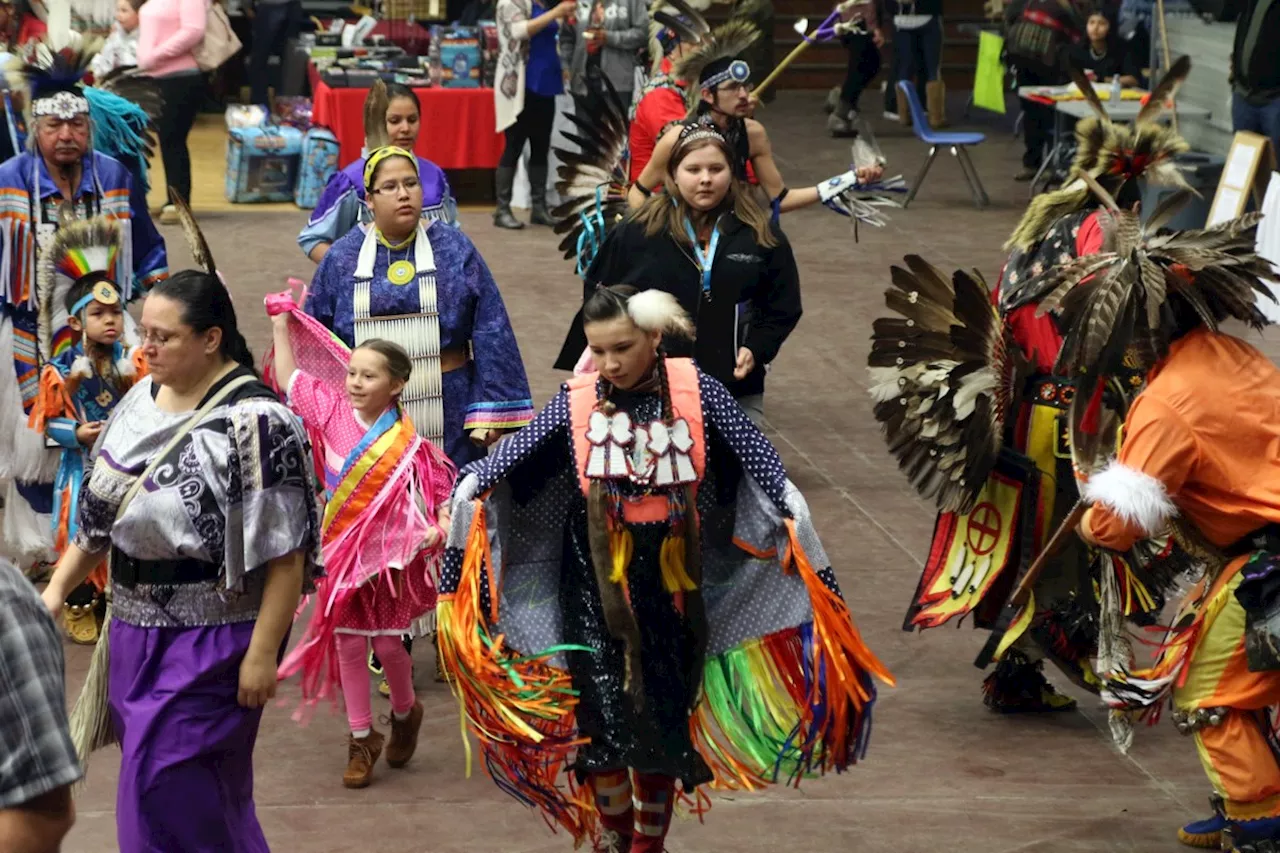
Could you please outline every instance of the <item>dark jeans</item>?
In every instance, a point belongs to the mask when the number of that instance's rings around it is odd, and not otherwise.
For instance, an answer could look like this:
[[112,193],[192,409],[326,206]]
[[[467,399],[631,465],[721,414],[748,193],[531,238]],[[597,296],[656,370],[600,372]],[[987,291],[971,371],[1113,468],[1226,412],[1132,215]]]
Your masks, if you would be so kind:
[[841,90],[841,100],[847,103],[856,111],[861,96],[869,82],[874,78],[881,68],[881,56],[870,35],[852,34],[844,37],[843,41],[848,51],[848,63],[845,78]]
[[1269,137],[1274,151],[1280,152],[1280,99],[1273,100],[1261,106],[1254,106],[1236,91],[1232,94],[1232,120],[1233,132],[1248,131]]
[[287,41],[298,32],[302,18],[301,0],[289,0],[283,3],[257,3],[253,24],[250,66],[251,92],[251,102],[255,104],[267,104],[270,81],[269,61],[272,56],[280,57],[282,73]]
[[505,145],[499,166],[515,168],[527,141],[530,148],[529,167],[534,168],[547,166],[555,113],[555,98],[538,95],[526,88],[524,105],[514,124],[504,130]]
[[941,18],[934,16],[923,26],[913,29],[894,29],[895,79],[916,82],[918,90],[923,88],[923,83],[936,81],[940,73],[943,34]]
[[189,133],[202,106],[205,86],[204,73],[182,73],[154,78],[163,101],[162,111],[157,121],[158,136],[167,184],[189,203],[191,191],[191,164],[187,141]]
[[[1038,168],[1041,164],[1046,152],[1053,140],[1055,113],[1055,107],[1024,99],[1020,99],[1023,116],[1023,128],[1025,143],[1025,148],[1022,159],[1023,166],[1029,168]],[[1032,86],[1055,85],[1061,82],[1057,77],[1050,78],[1030,70],[1019,68],[1017,72],[1017,82],[1019,86]]]

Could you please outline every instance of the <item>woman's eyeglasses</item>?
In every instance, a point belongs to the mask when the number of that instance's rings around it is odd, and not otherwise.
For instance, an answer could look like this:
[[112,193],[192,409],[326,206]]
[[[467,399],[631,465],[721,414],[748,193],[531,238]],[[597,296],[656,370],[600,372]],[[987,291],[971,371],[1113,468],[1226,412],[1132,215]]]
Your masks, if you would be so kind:
[[395,194],[402,190],[406,192],[411,192],[419,187],[421,182],[416,178],[409,178],[401,181],[390,181],[380,184],[373,189],[375,193],[387,195]]
[[172,341],[180,340],[185,334],[181,332],[160,332],[147,330],[139,328],[137,332],[142,345],[150,344],[159,347],[163,347]]

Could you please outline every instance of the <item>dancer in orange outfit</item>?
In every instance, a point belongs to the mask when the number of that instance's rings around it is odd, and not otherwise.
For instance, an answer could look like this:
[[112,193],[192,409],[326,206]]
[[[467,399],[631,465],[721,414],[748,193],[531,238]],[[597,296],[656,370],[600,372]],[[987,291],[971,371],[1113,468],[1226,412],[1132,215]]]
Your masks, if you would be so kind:
[[1089,481],[1084,494],[1094,502],[1080,529],[1086,540],[1122,552],[1149,533],[1163,530],[1175,514],[1194,525],[1207,540],[1235,557],[1213,578],[1206,578],[1190,593],[1174,625],[1194,619],[1164,655],[1165,670],[1172,676],[1172,695],[1178,728],[1194,735],[1198,754],[1223,807],[1221,815],[1185,828],[1181,839],[1196,846],[1216,846],[1214,830],[1229,822],[1243,839],[1280,839],[1280,768],[1269,744],[1266,709],[1280,703],[1280,671],[1250,672],[1245,646],[1246,611],[1238,598],[1247,563],[1261,553],[1254,565],[1277,559],[1255,550],[1250,537],[1280,520],[1280,372],[1265,355],[1241,340],[1199,325],[1196,315],[1186,317],[1197,326],[1172,344],[1168,355],[1153,368],[1149,385],[1135,402],[1125,423],[1125,438],[1117,461]]
[[[1280,371],[1254,347],[1217,329],[1229,317],[1259,328],[1268,322],[1255,303],[1274,271],[1254,253],[1256,216],[1211,229],[1151,236],[1177,207],[1161,203],[1143,230],[1135,212],[1120,211],[1106,190],[1089,181],[1108,209],[1100,220],[1112,250],[1051,269],[1026,286],[1026,301],[1043,311],[1061,305],[1067,330],[1055,371],[1078,377],[1081,388],[1100,388],[1130,363],[1147,370],[1147,384],[1126,412],[1119,455],[1098,472],[1079,471],[1083,499],[1093,505],[1081,518],[1079,534],[1089,544],[1125,553],[1141,540],[1173,532],[1178,541],[1204,544],[1195,550],[1206,575],[1184,602],[1153,667],[1135,671],[1126,644],[1115,578],[1103,572],[1098,665],[1102,697],[1113,709],[1113,730],[1124,734],[1130,713],[1157,710],[1171,695],[1179,730],[1195,735],[1198,752],[1222,805],[1219,816],[1184,827],[1180,839],[1195,846],[1218,846],[1241,853],[1271,851],[1280,839],[1280,767],[1268,743],[1269,723],[1265,709],[1280,702],[1280,654],[1266,652],[1280,637],[1267,634],[1266,605],[1280,593],[1280,535],[1280,471]],[[1071,424],[1073,439],[1088,432],[1089,409]]]

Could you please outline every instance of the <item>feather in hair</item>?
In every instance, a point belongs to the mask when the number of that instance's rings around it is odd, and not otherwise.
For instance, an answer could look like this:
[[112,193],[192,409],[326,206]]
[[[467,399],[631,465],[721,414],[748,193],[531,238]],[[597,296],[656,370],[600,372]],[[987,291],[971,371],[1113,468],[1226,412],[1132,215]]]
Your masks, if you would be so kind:
[[1109,123],[1110,118],[1090,80],[1083,72],[1070,61],[1065,61],[1065,66],[1071,80],[1083,95],[1086,101],[1094,111],[1100,120]]
[[379,78],[375,81],[366,98],[364,106],[364,117],[365,149],[370,152],[387,145],[389,141],[386,126],[386,114],[389,107],[389,99],[385,82]]
[[207,241],[201,230],[197,221],[187,203],[175,189],[170,187],[169,192],[179,219],[183,234],[196,264],[202,269],[211,275],[217,275],[216,265]]
[[1135,124],[1153,123],[1165,108],[1165,104],[1176,95],[1177,90],[1186,79],[1191,69],[1191,62],[1189,56],[1181,56],[1171,67],[1152,90],[1136,119]]
[[733,18],[711,30],[693,50],[688,52],[674,64],[673,73],[676,78],[690,82],[686,90],[686,103],[691,110],[701,99],[700,89],[698,85],[702,71],[708,64],[719,59],[737,57],[760,38],[760,31],[754,23],[742,18]]

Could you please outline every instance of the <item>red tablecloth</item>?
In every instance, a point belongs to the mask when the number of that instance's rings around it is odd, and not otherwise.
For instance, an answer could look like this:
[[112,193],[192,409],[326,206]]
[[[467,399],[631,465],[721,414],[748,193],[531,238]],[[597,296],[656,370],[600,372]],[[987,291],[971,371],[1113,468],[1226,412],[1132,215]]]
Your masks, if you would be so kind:
[[[444,169],[495,169],[504,148],[504,136],[494,131],[496,121],[493,90],[484,88],[477,89],[415,88],[422,107],[421,130],[415,152]],[[363,108],[368,89],[331,88],[322,82],[312,65],[313,123],[331,128],[341,144],[340,163],[347,164],[359,158],[364,141]]]

